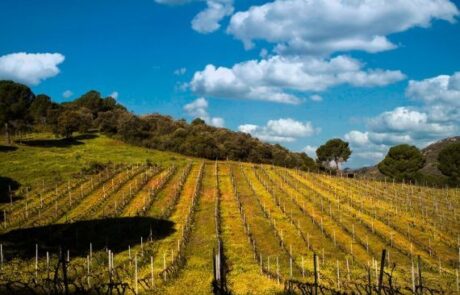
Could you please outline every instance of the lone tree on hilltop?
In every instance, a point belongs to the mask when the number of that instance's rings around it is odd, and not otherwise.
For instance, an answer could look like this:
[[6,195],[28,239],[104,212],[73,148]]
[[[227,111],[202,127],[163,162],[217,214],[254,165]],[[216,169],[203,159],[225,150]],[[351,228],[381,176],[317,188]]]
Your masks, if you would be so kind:
[[[347,161],[352,152],[349,147],[349,143],[337,138],[328,141],[317,149],[316,152],[318,160],[323,166],[331,168],[335,168],[336,170],[340,170],[340,164]],[[335,163],[334,167],[332,167],[331,163]]]

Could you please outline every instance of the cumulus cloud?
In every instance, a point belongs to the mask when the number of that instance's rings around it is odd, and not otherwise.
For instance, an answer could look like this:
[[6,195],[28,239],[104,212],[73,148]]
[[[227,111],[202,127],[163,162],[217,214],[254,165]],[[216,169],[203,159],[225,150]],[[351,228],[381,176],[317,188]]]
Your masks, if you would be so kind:
[[436,77],[430,78],[424,80],[418,81],[411,80],[406,91],[406,95],[412,99],[421,100],[428,104],[446,104],[460,106],[460,72],[455,72],[452,76],[446,75],[440,75]]
[[304,152],[310,157],[314,159],[317,157],[316,154],[317,147],[309,145],[308,145],[303,149],[303,153]]
[[401,106],[389,111],[383,112],[367,121],[367,131],[353,130],[345,134],[345,138],[357,152],[352,156],[363,158],[367,157],[372,163],[380,158],[376,155],[385,155],[390,146],[405,143],[423,147],[436,140],[458,134],[460,123],[459,93],[460,87],[460,76],[458,72],[452,75],[442,75],[418,81],[410,81],[406,90],[406,96],[414,100],[421,101],[422,105],[415,107]]
[[207,8],[196,15],[192,21],[192,28],[196,31],[202,33],[210,33],[215,31],[220,28],[220,22],[223,18],[232,14],[234,9],[232,0],[207,0]]
[[246,11],[238,12],[232,16],[227,31],[235,37],[243,42],[246,48],[253,48],[255,40],[261,40],[276,44],[276,52],[283,54],[328,54],[340,51],[360,50],[370,52],[378,52],[392,49],[396,47],[387,37],[391,34],[405,31],[414,27],[428,27],[433,20],[437,19],[454,22],[459,13],[457,7],[448,0],[364,0],[353,1],[321,0],[317,1],[295,0],[277,0],[257,6],[253,6]]
[[407,133],[409,132],[415,136],[420,133],[424,135],[439,135],[450,134],[456,126],[442,124],[434,121],[429,117],[428,113],[418,110],[412,109],[408,107],[398,107],[391,111],[384,112],[376,117],[371,119],[369,122],[369,126],[371,130],[381,133],[389,132],[400,133]]
[[276,55],[267,59],[246,61],[236,64],[231,68],[207,65],[204,70],[195,72],[192,80],[189,84],[191,90],[200,95],[219,97],[263,100],[282,103],[297,104],[301,102],[301,98],[292,93],[294,92],[322,91],[334,86],[345,84],[362,87],[384,86],[401,80],[405,78],[404,74],[398,71],[375,69],[365,70],[363,64],[357,60],[350,57],[341,55],[330,59],[326,59],[314,57],[287,57]]
[[63,98],[69,98],[75,94],[70,90],[65,90],[62,94]]
[[363,132],[355,130],[353,130],[344,135],[346,141],[347,140],[351,145],[358,146],[363,146],[369,143],[368,132]]
[[373,152],[371,151],[363,152],[359,152],[359,151],[355,153],[354,152],[353,156],[363,159],[369,160],[378,161],[382,160],[385,156],[385,154],[386,153],[377,151]]
[[[214,32],[220,28],[220,23],[225,17],[229,16],[233,13],[234,9],[233,4],[233,0],[206,0],[207,7],[196,15],[193,19],[191,23],[193,29],[198,32],[204,34]],[[160,4],[173,5],[179,5],[188,3],[193,2],[203,2],[203,0],[156,0],[154,1]]]
[[392,145],[404,143],[409,143],[413,140],[410,135],[404,134],[394,134],[386,132],[362,132],[357,130],[353,130],[344,135],[346,141],[348,141],[353,147],[357,147],[359,148],[364,147],[368,147],[374,145]]
[[14,53],[0,56],[0,79],[8,79],[29,85],[36,85],[40,83],[44,80],[56,76],[60,72],[58,65],[64,61],[65,57],[59,53]]
[[113,91],[109,96],[115,99],[118,99],[119,95],[119,92],[115,91]]
[[202,119],[209,125],[217,127],[223,127],[225,123],[223,118],[217,117],[211,117],[208,112],[208,104],[207,100],[203,97],[201,97],[184,106],[184,111],[189,115],[195,118],[200,118]]
[[299,138],[306,137],[313,135],[317,131],[313,126],[311,122],[300,122],[290,118],[283,118],[276,120],[269,120],[265,126],[260,126],[252,124],[245,124],[238,127],[239,131],[250,134],[255,137],[267,142],[279,143],[288,142],[293,142]]

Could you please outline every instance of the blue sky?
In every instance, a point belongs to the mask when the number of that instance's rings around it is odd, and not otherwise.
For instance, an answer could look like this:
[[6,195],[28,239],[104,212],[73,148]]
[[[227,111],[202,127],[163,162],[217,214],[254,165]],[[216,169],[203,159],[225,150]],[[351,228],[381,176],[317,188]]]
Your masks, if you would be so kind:
[[285,0],[263,1],[219,0],[165,0],[113,1],[2,0],[0,12],[0,79],[12,79],[29,85],[37,93],[48,93],[56,102],[74,99],[89,90],[96,89],[105,96],[112,95],[137,114],[156,112],[190,120],[197,116],[212,124],[246,132],[270,142],[278,142],[292,150],[311,152],[318,146],[334,136],[350,141],[354,154],[347,165],[353,167],[374,164],[382,158],[390,146],[399,143],[410,143],[421,147],[440,138],[459,134],[460,110],[460,47],[459,2],[444,0],[347,1],[329,0]]

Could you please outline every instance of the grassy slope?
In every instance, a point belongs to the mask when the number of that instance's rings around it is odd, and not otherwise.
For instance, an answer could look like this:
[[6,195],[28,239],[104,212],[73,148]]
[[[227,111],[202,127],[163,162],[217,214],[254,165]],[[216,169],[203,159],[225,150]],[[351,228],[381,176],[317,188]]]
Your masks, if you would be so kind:
[[[172,164],[181,164],[185,162],[187,158],[181,155],[167,152],[162,152],[134,146],[128,145],[120,141],[112,139],[102,135],[95,135],[98,137],[91,139],[79,139],[77,144],[61,145],[59,141],[55,141],[55,144],[51,144],[38,146],[30,146],[23,144],[17,145],[17,150],[13,151],[5,151],[0,148],[0,176],[10,178],[20,183],[21,186],[30,186],[35,187],[41,185],[44,179],[46,185],[52,184],[56,183],[59,179],[67,179],[88,165],[92,161],[130,164],[139,163],[144,163],[148,159],[163,166],[168,166]],[[40,134],[40,139],[52,139],[50,134]]]

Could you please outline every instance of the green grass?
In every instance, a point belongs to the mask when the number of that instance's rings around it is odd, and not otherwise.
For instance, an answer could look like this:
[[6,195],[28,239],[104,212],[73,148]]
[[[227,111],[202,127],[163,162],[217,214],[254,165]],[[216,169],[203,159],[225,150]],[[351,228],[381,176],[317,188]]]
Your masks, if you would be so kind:
[[[78,139],[79,144],[61,146],[29,146],[25,144],[16,144],[17,150],[13,151],[0,151],[0,176],[7,177],[17,182],[22,186],[41,187],[43,179],[46,185],[52,185],[63,180],[70,179],[74,174],[78,173],[92,162],[133,164],[140,163],[144,163],[148,160],[163,166],[168,166],[172,164],[184,164],[187,158],[178,154],[167,152],[163,152],[129,145],[117,140],[109,138],[103,135],[94,134],[97,137],[90,139]],[[39,138],[54,141],[59,145],[59,140],[54,140],[51,134],[40,134],[35,136]]]

